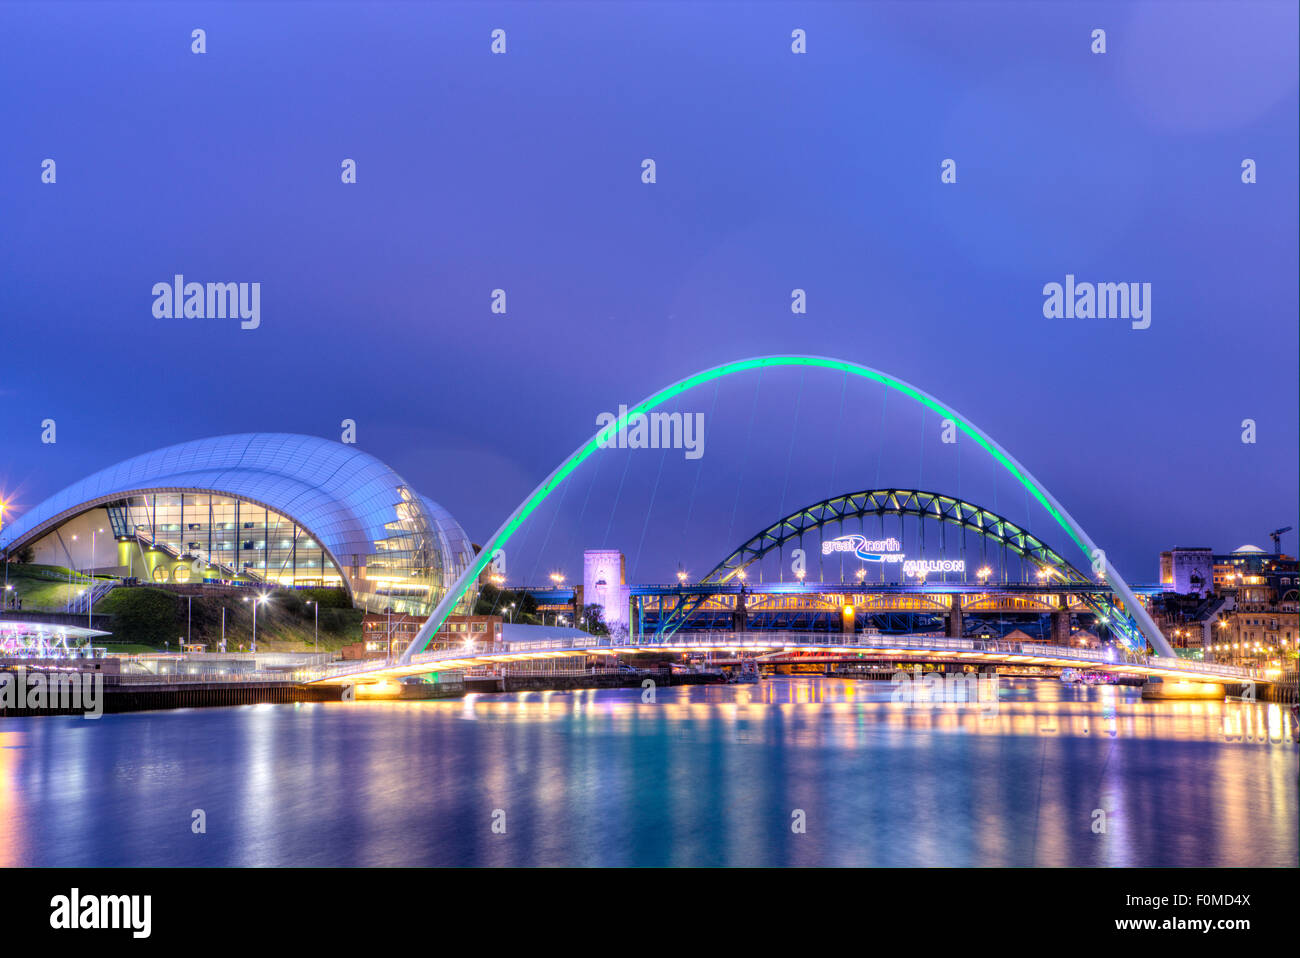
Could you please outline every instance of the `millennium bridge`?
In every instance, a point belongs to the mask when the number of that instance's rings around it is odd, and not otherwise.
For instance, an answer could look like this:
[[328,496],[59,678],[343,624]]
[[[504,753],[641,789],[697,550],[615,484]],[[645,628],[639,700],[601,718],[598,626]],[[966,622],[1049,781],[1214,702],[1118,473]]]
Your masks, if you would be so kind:
[[[381,662],[337,663],[302,677],[309,683],[358,684],[530,659],[705,652],[765,655],[827,652],[864,661],[935,660],[991,667],[1017,664],[1125,673],[1185,681],[1268,682],[1263,671],[1180,659],[1125,578],[1067,510],[1014,456],[965,416],[909,383],[868,366],[833,358],[801,355],[780,355],[741,360],[709,368],[656,391],[599,431],[570,454],[514,509],[446,592],[401,656]],[[527,643],[429,649],[437,633],[524,522],[633,416],[641,416],[704,384],[770,367],[826,371],[879,384],[948,422],[1017,482],[1081,554],[1087,575],[1030,532],[970,502],[921,490],[869,489],[827,499],[784,517],[751,538],[693,587],[684,582],[638,604],[632,635],[609,640],[575,632]],[[774,553],[782,570],[787,549],[802,548],[804,536],[815,533],[827,555],[824,533],[849,530],[849,547],[864,564],[903,559],[902,550],[867,537],[866,522],[877,522],[884,541],[886,515],[912,519],[920,523],[922,573],[933,569],[923,544],[926,521],[937,523],[942,551],[945,527],[958,529],[963,572],[967,532],[1019,557],[1022,576],[1030,569],[1041,587],[1019,597],[1005,585],[990,590],[980,571],[982,591],[997,593],[991,602],[1034,603],[1055,617],[1052,634],[1064,633],[1071,604],[1086,606],[1096,622],[1106,625],[1117,641],[1100,649],[964,636],[960,618],[980,600],[962,605],[968,583],[954,584],[945,606],[931,597],[944,594],[950,583],[912,587],[913,596],[891,596],[882,572],[880,585],[849,581],[850,594],[881,603],[919,601],[946,615],[948,636],[887,636],[857,631],[858,621],[846,615],[837,632],[749,632],[744,626],[729,632],[690,632],[690,619],[710,604],[732,613],[744,603],[749,572]],[[791,593],[809,590],[804,582],[790,583]],[[833,595],[837,590],[819,583],[818,595]],[[825,579],[824,563],[818,561],[819,579]],[[947,571],[941,552],[938,571]],[[655,613],[648,629],[645,612]],[[768,597],[782,598],[778,587]]]
[[1172,681],[1267,686],[1282,676],[1269,670],[1239,667],[1123,651],[1113,647],[1095,649],[1003,640],[960,639],[941,636],[898,636],[790,633],[700,633],[622,643],[608,637],[559,635],[539,640],[493,643],[466,643],[458,648],[419,653],[406,660],[343,662],[298,672],[295,677],[305,684],[359,685],[388,682],[432,672],[492,668],[531,660],[598,657],[621,658],[648,654],[675,655],[698,653],[752,658],[770,665],[802,662],[937,663],[993,669],[1003,665],[1052,669],[1067,668]]

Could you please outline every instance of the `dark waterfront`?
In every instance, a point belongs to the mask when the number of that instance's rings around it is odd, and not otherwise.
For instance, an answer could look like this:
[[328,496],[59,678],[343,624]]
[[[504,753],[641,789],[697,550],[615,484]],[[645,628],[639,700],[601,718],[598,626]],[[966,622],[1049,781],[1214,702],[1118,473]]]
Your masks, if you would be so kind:
[[[639,689],[495,695],[440,702],[271,705],[113,715],[94,721],[60,717],[0,720],[0,866],[249,865],[429,865],[1294,866],[1297,862],[1297,753],[1291,716],[1280,705],[1211,702],[1143,703],[1133,688],[1066,688],[1053,681],[1006,680],[995,710],[979,705],[905,706],[891,703],[888,683],[794,676],[755,685],[659,688],[655,704],[642,704]],[[206,812],[206,835],[190,832],[195,808]],[[796,808],[806,817],[806,833],[791,831]],[[1104,810],[1106,833],[1094,833],[1095,809]]]

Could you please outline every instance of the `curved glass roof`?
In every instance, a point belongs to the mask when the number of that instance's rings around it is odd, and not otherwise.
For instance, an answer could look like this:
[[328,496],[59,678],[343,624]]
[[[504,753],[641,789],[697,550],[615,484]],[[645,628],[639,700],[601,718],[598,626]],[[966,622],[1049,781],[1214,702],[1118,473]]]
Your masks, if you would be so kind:
[[439,539],[442,554],[449,559],[443,566],[444,581],[443,586],[448,589],[473,560],[475,553],[473,544],[460,525],[444,507],[428,497],[421,497],[424,505],[434,522],[435,532]]
[[[7,524],[0,536],[0,549],[19,547],[86,510],[133,493],[171,491],[220,493],[256,502],[291,517],[314,536],[343,571],[356,603],[377,610],[392,604],[377,582],[401,580],[409,586],[427,585],[431,604],[436,602],[474,556],[467,537],[451,515],[437,503],[413,491],[404,479],[378,459],[349,445],[301,434],[247,433],[185,442],[131,458],[74,483]],[[408,602],[406,611],[426,615],[432,604],[422,609]],[[367,580],[366,567],[384,570],[381,575]]]

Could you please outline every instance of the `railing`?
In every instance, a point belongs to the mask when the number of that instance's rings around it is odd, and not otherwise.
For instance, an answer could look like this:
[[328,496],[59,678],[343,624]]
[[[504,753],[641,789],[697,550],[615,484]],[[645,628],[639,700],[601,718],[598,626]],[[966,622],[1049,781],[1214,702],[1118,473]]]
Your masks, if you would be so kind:
[[105,674],[104,680],[107,685],[157,685],[223,683],[256,683],[297,685],[301,680],[290,673],[275,672],[245,672],[223,673],[202,672],[193,674],[177,673],[132,673]]
[[465,671],[465,677],[469,679],[500,678],[524,678],[535,677],[611,675],[628,675],[645,671],[661,672],[665,670],[639,670],[628,667],[617,667],[525,669],[516,668],[509,664],[498,664],[491,666],[475,668]]
[[1159,656],[1145,656],[1107,649],[1079,648],[1002,640],[968,640],[946,639],[916,640],[871,636],[862,638],[861,644],[877,648],[925,648],[936,651],[957,650],[973,650],[1039,657],[1092,661],[1112,665],[1130,664],[1138,666],[1245,679],[1257,679],[1263,675],[1263,670]]
[[1256,679],[1265,675],[1265,670],[1257,668],[1233,666],[1216,663],[1199,662],[1192,660],[1159,656],[1149,656],[1143,658],[1143,664],[1156,667],[1188,671],[1221,676],[1235,676],[1244,679]]
[[[656,647],[678,649],[695,647],[777,651],[790,647],[851,648],[857,649],[979,652],[1100,664],[1121,669],[1125,664],[1143,668],[1196,673],[1225,679],[1254,680],[1264,677],[1263,670],[1157,656],[1145,656],[1115,648],[1098,649],[996,639],[984,640],[937,636],[897,636],[844,633],[713,633],[687,633],[648,642],[646,636],[622,640],[605,636],[574,640],[537,640],[476,644],[414,655],[407,665],[434,668],[441,662],[522,653],[540,654],[601,649],[636,651]],[[300,671],[316,680],[384,670],[397,664],[390,660],[361,660]]]

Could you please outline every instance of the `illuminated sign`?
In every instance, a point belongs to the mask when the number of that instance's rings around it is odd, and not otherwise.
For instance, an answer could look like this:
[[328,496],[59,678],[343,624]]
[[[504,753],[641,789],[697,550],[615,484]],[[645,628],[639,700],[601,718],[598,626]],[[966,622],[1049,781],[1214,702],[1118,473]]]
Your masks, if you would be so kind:
[[902,545],[897,539],[891,538],[880,540],[868,540],[862,535],[853,534],[822,542],[822,555],[828,555],[838,552],[851,552],[864,561],[877,562],[902,562],[904,557],[901,551]]
[[861,560],[872,562],[902,563],[904,575],[921,575],[936,572],[965,572],[965,560],[940,560],[906,559],[901,550],[903,545],[896,539],[868,540],[863,535],[851,534],[822,542],[822,556],[838,553],[852,553]]
[[965,560],[905,560],[903,567],[904,574],[909,575],[936,572],[965,572]]

